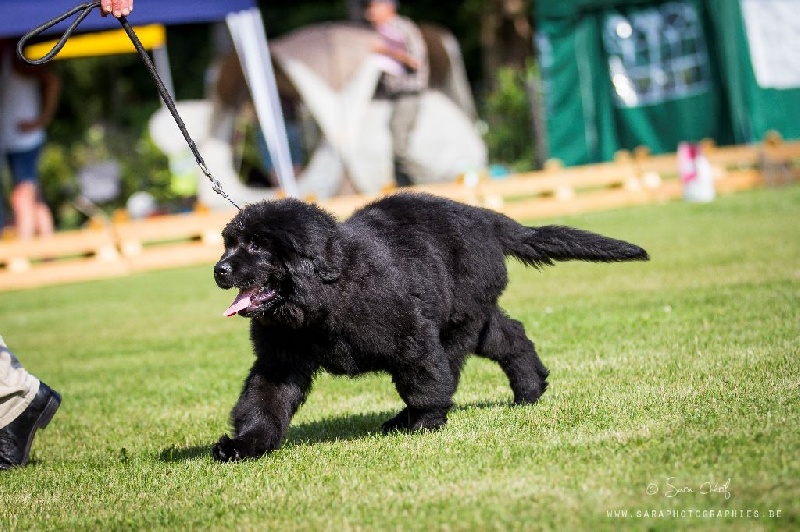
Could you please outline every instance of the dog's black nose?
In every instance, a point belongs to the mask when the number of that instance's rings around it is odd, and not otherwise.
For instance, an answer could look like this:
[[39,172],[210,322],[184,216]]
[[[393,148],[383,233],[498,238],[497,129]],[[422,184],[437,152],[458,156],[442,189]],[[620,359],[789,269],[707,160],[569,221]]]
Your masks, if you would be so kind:
[[229,277],[233,274],[233,269],[230,263],[226,261],[219,261],[214,268],[214,278],[219,287],[225,289],[233,287]]

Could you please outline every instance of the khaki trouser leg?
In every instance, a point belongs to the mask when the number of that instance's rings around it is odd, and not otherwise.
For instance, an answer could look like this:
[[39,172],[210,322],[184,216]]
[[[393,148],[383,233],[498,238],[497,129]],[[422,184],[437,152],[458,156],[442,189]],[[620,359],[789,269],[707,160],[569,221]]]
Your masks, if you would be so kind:
[[0,429],[9,424],[21,414],[33,400],[39,388],[39,381],[22,367],[16,358],[8,349],[0,336]]
[[[414,94],[397,96],[392,103],[393,107],[390,122],[390,131],[392,138],[393,161],[396,174],[402,174],[395,176],[399,185],[410,185],[425,171],[410,157],[410,141],[419,113],[421,96]],[[403,177],[409,178],[411,182],[403,182]]]

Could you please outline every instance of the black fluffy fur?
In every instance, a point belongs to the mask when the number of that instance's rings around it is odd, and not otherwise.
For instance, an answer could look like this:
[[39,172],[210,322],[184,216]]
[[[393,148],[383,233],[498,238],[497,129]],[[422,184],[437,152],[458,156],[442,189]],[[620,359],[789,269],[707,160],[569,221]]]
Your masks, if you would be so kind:
[[342,224],[317,206],[290,199],[264,202],[246,207],[224,228],[225,253],[214,268],[215,281],[222,289],[235,288],[254,295],[252,304],[238,313],[251,319],[251,338],[256,358],[232,413],[233,436],[223,435],[212,451],[220,462],[255,457],[281,446],[293,415],[307,397],[316,374],[322,370],[338,375],[354,376],[373,371],[388,372],[407,407],[383,425],[384,431],[436,429],[444,426],[465,358],[472,353],[497,361],[509,379],[515,404],[534,403],[546,389],[548,372],[520,323],[510,318],[498,306],[498,299],[508,283],[506,255],[538,268],[565,259],[606,262],[649,259],[647,253],[638,246],[585,231],[561,226],[526,227],[501,214],[431,196],[407,193],[392,195],[364,207]]

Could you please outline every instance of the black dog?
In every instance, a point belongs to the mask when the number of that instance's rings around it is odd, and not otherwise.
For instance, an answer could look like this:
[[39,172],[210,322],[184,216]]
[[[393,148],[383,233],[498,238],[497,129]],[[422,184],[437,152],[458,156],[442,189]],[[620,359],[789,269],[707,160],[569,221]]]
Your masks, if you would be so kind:
[[464,361],[471,352],[498,362],[509,379],[516,403],[533,403],[545,392],[547,372],[520,323],[508,317],[496,304],[507,283],[506,255],[536,268],[566,260],[610,262],[649,259],[641,247],[588,232],[563,226],[526,227],[498,213],[427,195],[396,194],[368,205],[341,224],[319,207],[289,198],[246,206],[224,229],[225,253],[214,268],[215,279],[220,288],[241,290],[225,314],[251,317],[251,338],[256,358],[232,414],[233,438],[223,435],[212,451],[220,462],[258,456],[280,447],[294,413],[304,401],[319,370],[350,376],[376,371],[388,372],[407,407],[383,425],[384,431],[434,429],[444,426]]

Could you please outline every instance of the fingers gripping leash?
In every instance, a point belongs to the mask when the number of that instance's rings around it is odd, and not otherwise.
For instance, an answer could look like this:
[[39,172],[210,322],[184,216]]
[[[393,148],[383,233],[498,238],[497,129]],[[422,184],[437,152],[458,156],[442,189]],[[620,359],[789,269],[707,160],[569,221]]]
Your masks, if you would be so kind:
[[[81,4],[62,14],[38,26],[27,33],[20,39],[17,45],[17,53],[22,60],[31,65],[39,65],[49,62],[59,53],[80,23],[90,14],[93,9],[100,7],[101,1],[94,1]],[[210,181],[214,191],[224,198],[240,211],[241,209],[222,188],[218,180],[213,177],[206,165],[177,110],[173,99],[168,92],[153,63],[127,19],[123,16],[118,18],[119,22],[133,44],[155,83],[161,97],[176,123],[193,154],[198,165],[203,173]],[[51,50],[41,58],[31,59],[25,56],[24,49],[28,41],[76,14],[77,15]]]

